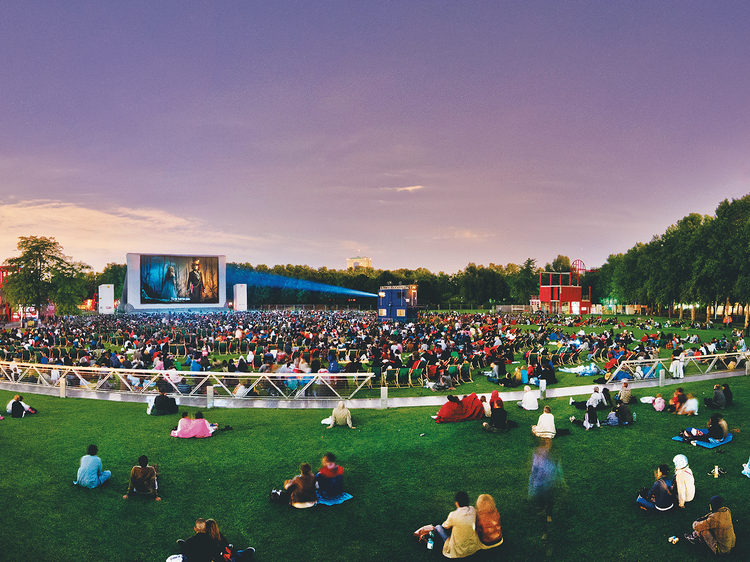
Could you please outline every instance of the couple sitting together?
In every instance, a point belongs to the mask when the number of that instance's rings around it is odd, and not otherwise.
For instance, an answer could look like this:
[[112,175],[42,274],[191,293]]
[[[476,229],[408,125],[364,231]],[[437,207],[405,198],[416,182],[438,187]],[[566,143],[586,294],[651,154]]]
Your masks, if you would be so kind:
[[194,419],[190,419],[187,412],[183,412],[182,416],[176,428],[171,433],[171,437],[186,438],[204,438],[209,437],[218,429],[218,424],[210,424],[203,416],[202,412],[197,411]]
[[462,558],[470,556],[479,551],[496,547],[503,543],[500,517],[495,505],[494,499],[489,494],[483,494],[478,497],[476,508],[470,506],[468,493],[464,491],[458,491],[454,498],[456,509],[449,514],[445,522],[436,526],[428,525],[418,530],[416,534],[421,535],[432,532],[437,543],[442,545],[442,555],[448,558]]
[[293,507],[302,509],[312,507],[319,503],[326,505],[335,505],[352,498],[353,496],[343,491],[343,478],[344,468],[336,463],[336,455],[329,452],[322,458],[322,465],[317,474],[313,475],[311,471],[311,465],[307,463],[300,464],[300,474],[289,480],[285,480],[284,487],[289,496],[288,504]]

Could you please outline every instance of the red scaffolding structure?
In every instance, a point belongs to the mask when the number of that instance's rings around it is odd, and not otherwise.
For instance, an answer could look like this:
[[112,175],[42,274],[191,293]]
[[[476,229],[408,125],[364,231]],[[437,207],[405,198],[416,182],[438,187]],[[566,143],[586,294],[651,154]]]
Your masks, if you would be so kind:
[[571,272],[539,272],[539,299],[541,307],[549,313],[576,314],[589,314],[591,310],[591,289],[588,287],[588,295],[584,295],[580,283],[580,274],[586,271],[584,262],[577,260],[572,263]]

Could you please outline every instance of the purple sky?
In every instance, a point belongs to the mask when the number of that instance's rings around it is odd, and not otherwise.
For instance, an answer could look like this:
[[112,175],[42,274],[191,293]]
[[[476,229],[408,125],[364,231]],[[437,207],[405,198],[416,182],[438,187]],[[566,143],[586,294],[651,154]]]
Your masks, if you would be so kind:
[[469,264],[521,263],[530,256],[543,266],[561,253],[595,267],[639,242],[646,242],[690,212],[713,214],[719,202],[750,193],[750,4],[746,1],[417,1],[196,1],[1,1],[0,5],[0,260],[16,255],[17,236],[54,236],[70,256],[99,270],[108,262],[125,263],[126,252],[226,254],[228,261],[344,268],[348,256],[369,255],[375,268],[426,268],[451,274]]

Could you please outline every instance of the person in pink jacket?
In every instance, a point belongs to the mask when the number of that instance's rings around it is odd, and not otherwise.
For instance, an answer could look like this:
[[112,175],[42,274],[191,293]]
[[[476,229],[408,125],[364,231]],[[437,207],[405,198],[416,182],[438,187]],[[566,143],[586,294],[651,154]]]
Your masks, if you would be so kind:
[[203,417],[202,412],[196,412],[195,419],[190,419],[185,411],[183,416],[178,424],[177,429],[171,432],[171,437],[186,438],[203,438],[210,437],[216,428],[216,424],[210,424]]

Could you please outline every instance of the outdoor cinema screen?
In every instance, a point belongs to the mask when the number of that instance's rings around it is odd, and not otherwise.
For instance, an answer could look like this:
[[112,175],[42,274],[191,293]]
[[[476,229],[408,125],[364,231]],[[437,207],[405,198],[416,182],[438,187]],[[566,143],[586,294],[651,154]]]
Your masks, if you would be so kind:
[[203,304],[220,304],[220,265],[218,256],[151,255],[140,254],[140,304],[177,305],[182,307]]

